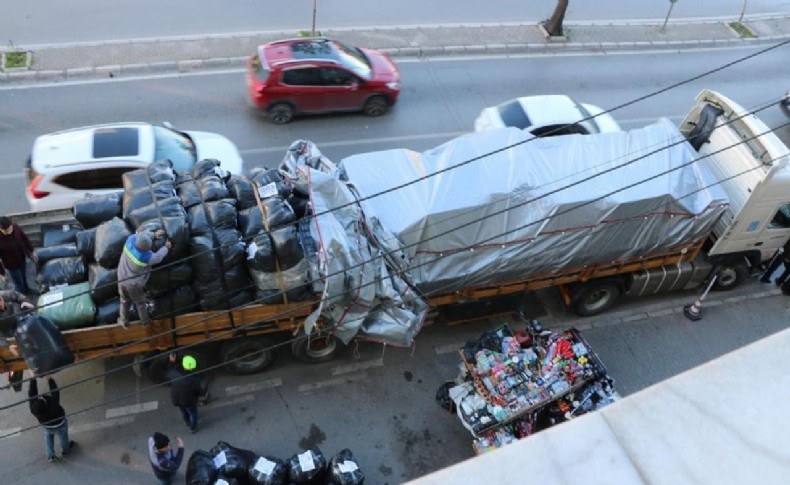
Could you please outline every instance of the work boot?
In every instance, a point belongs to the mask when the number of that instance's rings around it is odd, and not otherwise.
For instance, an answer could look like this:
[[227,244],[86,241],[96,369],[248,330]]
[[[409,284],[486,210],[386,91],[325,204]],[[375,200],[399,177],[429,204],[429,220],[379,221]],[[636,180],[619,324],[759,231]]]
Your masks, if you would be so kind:
[[76,446],[76,442],[74,440],[70,440],[68,444],[68,448],[65,450],[63,450],[62,455],[64,456],[68,455],[71,450]]

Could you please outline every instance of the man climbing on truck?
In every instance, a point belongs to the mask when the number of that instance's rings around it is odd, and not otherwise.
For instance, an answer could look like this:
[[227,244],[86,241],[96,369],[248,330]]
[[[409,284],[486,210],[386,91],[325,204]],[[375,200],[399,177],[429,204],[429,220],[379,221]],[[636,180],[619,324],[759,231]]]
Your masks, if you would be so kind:
[[120,260],[117,273],[118,283],[118,290],[120,297],[120,310],[118,324],[128,329],[129,321],[130,302],[135,305],[142,325],[147,326],[150,320],[149,308],[144,289],[150,275],[151,267],[161,262],[167,255],[172,243],[168,240],[160,249],[155,252],[151,250],[154,238],[165,236],[165,231],[161,229],[153,233],[147,231],[130,235],[126,240]]

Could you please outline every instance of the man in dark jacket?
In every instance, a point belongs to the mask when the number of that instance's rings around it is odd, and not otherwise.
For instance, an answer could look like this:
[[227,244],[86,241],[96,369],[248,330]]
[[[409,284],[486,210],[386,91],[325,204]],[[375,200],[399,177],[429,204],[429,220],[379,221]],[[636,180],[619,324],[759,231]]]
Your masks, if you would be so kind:
[[[0,347],[7,347],[12,354],[18,355],[18,349],[16,344],[9,345],[7,338],[14,336],[13,335],[16,324],[16,319],[20,311],[33,309],[34,305],[28,301],[26,297],[17,291],[13,290],[2,290],[0,293]],[[9,372],[7,376],[10,384],[14,385],[14,391],[21,392],[21,386],[22,374],[20,370],[15,372]]]
[[13,281],[17,291],[24,294],[30,293],[26,279],[26,259],[28,258],[35,262],[38,260],[34,253],[32,246],[27,236],[21,228],[7,217],[0,217],[0,263],[0,275],[6,276],[7,272]]
[[69,439],[67,418],[63,409],[59,402],[59,390],[53,378],[48,377],[49,392],[39,395],[37,387],[37,380],[34,374],[29,383],[29,405],[31,413],[35,416],[44,429],[46,451],[48,460],[51,463],[56,461],[54,442],[54,435],[58,434],[63,456],[68,454],[77,443]]
[[149,437],[148,443],[149,461],[155,475],[162,485],[170,485],[182,462],[184,454],[184,445],[183,440],[179,437],[176,438],[178,447],[177,451],[173,451],[168,437],[161,433],[155,432],[153,436]]
[[181,360],[181,363],[184,373],[173,381],[171,385],[171,399],[173,404],[180,409],[184,421],[189,428],[191,433],[196,433],[198,429],[198,403],[204,391],[199,375],[194,374],[197,364],[196,359],[190,355],[184,355]]

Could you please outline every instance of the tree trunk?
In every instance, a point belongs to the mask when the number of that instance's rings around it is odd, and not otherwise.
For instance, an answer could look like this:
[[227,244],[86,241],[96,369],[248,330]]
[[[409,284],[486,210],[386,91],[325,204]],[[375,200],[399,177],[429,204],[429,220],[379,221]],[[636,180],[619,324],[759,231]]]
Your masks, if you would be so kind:
[[553,13],[549,20],[545,21],[543,25],[547,32],[552,36],[563,36],[563,21],[569,4],[569,0],[557,0],[557,4]]

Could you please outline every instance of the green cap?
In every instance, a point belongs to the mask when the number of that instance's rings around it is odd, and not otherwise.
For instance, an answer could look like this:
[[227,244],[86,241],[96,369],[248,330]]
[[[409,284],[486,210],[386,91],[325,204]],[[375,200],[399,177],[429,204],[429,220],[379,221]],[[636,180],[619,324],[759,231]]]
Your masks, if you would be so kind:
[[182,358],[182,365],[183,369],[190,371],[195,369],[197,366],[197,362],[195,358],[189,355],[187,355]]

